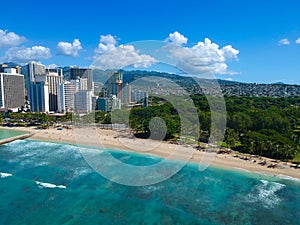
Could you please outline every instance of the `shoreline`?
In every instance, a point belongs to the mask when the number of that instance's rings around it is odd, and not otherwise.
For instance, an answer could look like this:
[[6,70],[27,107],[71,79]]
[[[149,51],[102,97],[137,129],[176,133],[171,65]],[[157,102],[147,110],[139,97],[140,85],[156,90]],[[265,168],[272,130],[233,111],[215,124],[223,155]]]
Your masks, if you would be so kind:
[[[131,139],[117,135],[117,131],[94,128],[89,128],[72,129],[57,130],[56,128],[50,128],[43,130],[39,130],[34,127],[0,127],[2,129],[21,131],[33,134],[29,139],[39,141],[50,142],[80,146],[99,148],[106,148],[121,151],[126,151],[149,155],[156,156],[167,159],[173,160],[186,158],[186,151],[189,149],[184,147],[185,151],[178,151],[178,145],[165,142],[161,142],[145,139]],[[216,154],[210,166],[222,169],[234,171],[239,171],[251,173],[257,173],[281,179],[288,179],[295,180],[300,182],[300,169],[293,168],[291,163],[287,163],[280,161],[276,162],[277,166],[274,168],[267,167],[275,163],[273,159],[266,158],[264,157],[260,158],[257,156],[245,160],[245,156],[249,157],[249,155],[238,153],[239,157],[238,158],[236,152],[228,153]],[[189,161],[189,162],[199,164],[206,153],[202,151],[195,150],[190,148],[193,153]],[[258,164],[265,161],[264,165]],[[170,158],[170,153],[172,153],[172,158]]]

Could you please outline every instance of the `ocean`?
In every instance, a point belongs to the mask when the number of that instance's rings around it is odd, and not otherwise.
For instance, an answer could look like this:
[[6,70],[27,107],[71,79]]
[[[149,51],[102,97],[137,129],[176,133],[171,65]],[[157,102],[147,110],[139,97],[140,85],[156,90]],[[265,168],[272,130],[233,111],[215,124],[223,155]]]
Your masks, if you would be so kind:
[[[300,224],[300,182],[293,180],[240,171],[232,171],[211,167],[200,173],[197,164],[190,163],[169,179],[153,185],[137,187],[131,186],[126,186],[109,181],[91,169],[80,154],[79,147],[70,145],[26,140],[21,140],[0,146],[0,191],[1,195],[0,208],[0,224],[7,225],[35,224],[39,225],[56,224],[92,224],[153,224],[211,224],[215,225],[226,224],[260,224],[290,224],[295,225]],[[158,162],[160,158],[118,151],[110,151],[113,156],[129,164],[138,165],[142,162],[147,164]]]

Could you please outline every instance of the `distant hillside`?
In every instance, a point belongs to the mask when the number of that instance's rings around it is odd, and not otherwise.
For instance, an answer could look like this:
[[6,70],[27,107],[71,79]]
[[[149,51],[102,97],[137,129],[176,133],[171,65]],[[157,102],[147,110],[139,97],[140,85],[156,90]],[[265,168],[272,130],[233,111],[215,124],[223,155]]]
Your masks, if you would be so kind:
[[14,68],[21,65],[11,62],[4,62],[6,63],[2,63],[5,64],[9,67],[12,68]]
[[[264,96],[275,97],[279,97],[300,96],[300,85],[290,85],[281,83],[271,84],[267,84],[245,83],[218,79],[217,81],[219,84],[224,95],[233,96],[250,96],[259,97]],[[123,74],[123,81],[124,83],[128,82],[129,83],[140,78],[147,77],[158,77],[165,78],[172,81],[176,83],[192,94],[203,94],[203,90],[202,88],[206,88],[206,93],[210,93],[213,95],[220,93],[214,88],[215,80],[199,78],[183,76],[161,72],[153,71],[144,71],[138,70],[134,71],[130,71],[120,70]],[[104,84],[107,80],[115,71],[113,70],[94,70],[93,73],[95,82]],[[170,86],[169,91],[167,86],[164,86],[165,90],[167,90],[171,93],[175,93]],[[201,88],[198,86],[197,82],[201,84]]]
[[[123,82],[127,82],[129,83],[137,79],[144,77],[154,76],[155,77],[161,77],[172,80],[172,81],[177,82],[188,85],[189,84],[193,84],[196,82],[192,79],[199,79],[197,80],[209,82],[211,80],[207,79],[191,78],[192,77],[183,76],[175,74],[171,74],[163,72],[151,71],[143,71],[139,70],[131,71],[120,70],[123,74]],[[93,71],[93,76],[94,82],[103,83],[105,83],[109,77],[110,76],[116,71],[114,70],[102,70],[96,69],[94,70]],[[240,82],[230,81],[218,79],[219,84],[228,84],[226,85],[236,84]]]

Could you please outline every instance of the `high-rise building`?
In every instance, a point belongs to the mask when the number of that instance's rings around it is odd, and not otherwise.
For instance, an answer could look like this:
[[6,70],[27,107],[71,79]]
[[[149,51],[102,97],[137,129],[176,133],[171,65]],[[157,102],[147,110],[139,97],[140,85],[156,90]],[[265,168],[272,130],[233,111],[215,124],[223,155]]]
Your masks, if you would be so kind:
[[40,75],[45,75],[46,71],[46,67],[43,64],[36,62],[33,61],[21,67],[21,73],[24,74],[25,78],[25,87],[27,92],[26,95],[28,98],[30,102],[31,100],[32,97],[33,99],[31,88],[31,82],[35,82],[35,76]]
[[65,95],[64,90],[65,92],[65,87],[64,83],[59,84],[57,85],[58,91],[58,98],[57,96],[58,104],[58,112],[66,112],[65,99]]
[[102,98],[98,98],[97,101],[97,110],[101,110],[105,112],[108,112],[109,110],[109,98],[105,97],[100,97]]
[[58,110],[58,98],[59,92],[58,88],[59,86],[62,82],[62,76],[59,76],[58,73],[50,73],[46,74],[46,77],[49,89],[49,110],[55,112],[59,111]]
[[[48,73],[44,75],[36,75],[34,79],[35,79],[35,82],[42,82],[47,83],[48,89],[49,98],[48,96],[49,103],[48,101],[49,107],[49,111],[51,112],[55,112],[59,111],[58,102],[59,88],[58,90],[59,84],[63,83],[62,82],[62,76],[59,76],[58,73]],[[34,103],[35,102],[31,103],[34,104]]]
[[[87,68],[71,67],[69,68],[64,68],[64,74],[66,74],[65,79],[68,80],[75,80],[81,78],[86,78],[87,80],[87,89],[93,91],[94,87],[93,82],[93,78],[92,69]],[[71,79],[66,79],[68,77]]]
[[47,81],[37,81],[35,82],[31,82],[30,86],[32,95],[31,102],[30,100],[31,111],[36,112],[49,112],[49,89]]
[[6,64],[0,64],[0,73],[4,73],[4,69],[8,68],[8,65]]
[[108,96],[112,95],[116,95],[119,98],[121,98],[121,94],[123,79],[123,74],[120,72],[115,72],[108,80],[106,84],[107,86],[107,92]]
[[17,111],[22,108],[23,105],[24,107],[25,99],[25,94],[24,75],[16,74],[16,69],[6,68],[8,69],[4,69],[4,73],[0,73],[0,106],[1,110],[5,110],[6,111],[8,110]]
[[4,64],[0,64],[0,73],[4,73],[4,70],[8,68],[10,68],[15,69],[17,74],[21,74],[21,67],[16,64],[12,63],[6,63]]
[[131,87],[129,83],[125,83],[127,84],[124,84],[121,92],[121,99],[122,105],[126,107],[131,101]]
[[148,107],[148,103],[149,99],[148,92],[144,91],[138,91],[135,90],[131,91],[131,98],[133,102],[140,102],[144,107]]
[[84,90],[80,90],[75,93],[74,110],[77,113],[85,113],[92,112],[92,91]]
[[112,95],[109,97],[102,97],[97,99],[97,110],[101,110],[105,112],[109,112],[113,111],[117,109],[121,109],[121,101],[116,95]]
[[59,77],[60,76],[63,77],[63,69],[61,68],[46,68],[46,71],[45,71],[47,74],[52,73],[57,73]]
[[89,90],[88,87],[88,83],[87,78],[80,78],[78,79],[79,81],[79,90]]
[[[62,112],[72,112],[74,109],[74,96],[77,91],[80,90],[80,81],[78,80],[72,80],[70,81],[65,81],[61,84],[59,86],[59,98],[60,102],[59,105],[60,109],[58,109]],[[63,100],[63,104],[62,102]]]

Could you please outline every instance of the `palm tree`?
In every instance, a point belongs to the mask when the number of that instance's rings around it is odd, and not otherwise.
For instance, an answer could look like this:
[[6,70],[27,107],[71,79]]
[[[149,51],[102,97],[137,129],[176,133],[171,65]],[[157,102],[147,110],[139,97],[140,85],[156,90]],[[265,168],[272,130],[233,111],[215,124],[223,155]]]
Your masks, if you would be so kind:
[[260,159],[262,156],[263,150],[264,152],[266,148],[265,141],[261,141],[259,146],[260,150]]
[[279,148],[279,144],[277,144],[275,145],[276,153],[276,163],[278,159]]

